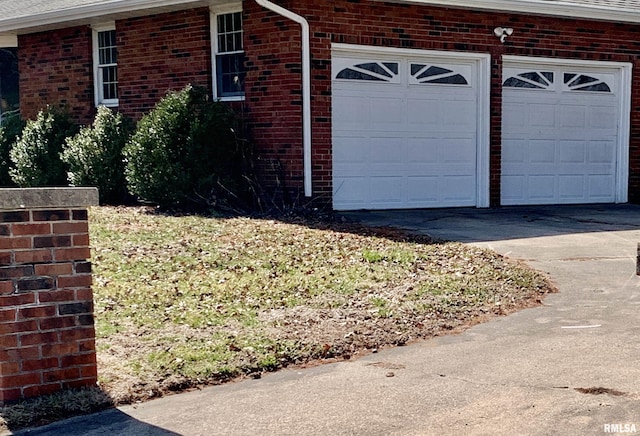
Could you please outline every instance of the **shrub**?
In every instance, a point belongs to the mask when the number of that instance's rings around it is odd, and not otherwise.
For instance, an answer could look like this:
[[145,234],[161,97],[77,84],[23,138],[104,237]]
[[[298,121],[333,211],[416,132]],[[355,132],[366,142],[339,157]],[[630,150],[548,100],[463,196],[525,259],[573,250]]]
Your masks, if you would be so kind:
[[67,114],[50,107],[38,113],[36,120],[29,120],[17,141],[10,151],[10,156],[13,166],[10,170],[10,175],[14,183],[21,187],[56,186],[67,185],[67,175],[66,165],[62,162],[60,155],[65,139],[77,132],[77,127]]
[[232,129],[234,122],[233,112],[222,103],[210,101],[205,90],[188,86],[181,91],[170,93],[160,101],[152,111],[141,119],[134,134],[125,147],[124,154],[126,162],[125,172],[130,191],[142,199],[166,208],[220,207],[224,199],[239,198],[238,191],[242,176],[238,168],[241,163],[241,151]]
[[61,157],[62,161],[68,165],[69,170],[67,176],[69,183],[74,186],[94,186],[99,189],[101,202],[108,204],[120,204],[125,200],[127,192],[122,153],[123,148],[128,138],[130,130],[122,115],[114,112],[106,107],[100,106],[92,126],[82,128],[75,136],[67,138]]
[[5,187],[15,186],[9,174],[10,160],[10,151],[18,136],[22,131],[24,124],[19,115],[16,113],[3,118],[0,128],[0,186]]

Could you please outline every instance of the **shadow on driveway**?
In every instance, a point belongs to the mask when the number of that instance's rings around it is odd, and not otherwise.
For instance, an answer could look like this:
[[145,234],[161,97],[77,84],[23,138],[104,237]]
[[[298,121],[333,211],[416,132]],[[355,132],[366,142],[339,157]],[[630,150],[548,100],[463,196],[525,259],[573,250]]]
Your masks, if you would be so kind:
[[402,228],[438,239],[453,240],[467,243],[496,241],[508,239],[519,239],[569,234],[632,230],[640,229],[640,205],[602,205],[539,206],[505,207],[490,209],[464,208],[369,211],[357,211],[343,212],[339,214],[350,220],[359,221],[366,225],[380,227],[388,226]]
[[79,416],[42,427],[17,431],[12,435],[21,436],[58,436],[63,435],[72,436],[103,436],[107,435],[111,436],[120,435],[153,436],[163,436],[180,435],[177,433],[154,426],[138,420],[117,409],[112,409],[91,415]]

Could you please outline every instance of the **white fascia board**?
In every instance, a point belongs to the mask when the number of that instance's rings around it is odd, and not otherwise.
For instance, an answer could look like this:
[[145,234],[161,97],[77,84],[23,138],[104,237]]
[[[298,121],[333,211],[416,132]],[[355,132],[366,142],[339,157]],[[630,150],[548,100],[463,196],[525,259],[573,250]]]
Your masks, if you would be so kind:
[[17,35],[9,34],[3,34],[5,35],[0,34],[0,47],[5,47],[3,48],[12,47],[16,47],[18,46],[18,42]]
[[375,0],[396,3],[429,5],[478,10],[483,10],[532,14],[537,15],[587,19],[602,21],[624,22],[635,23],[640,22],[640,11],[636,10],[596,5],[581,5],[554,0]]
[[44,27],[50,26],[67,22],[75,22],[85,20],[90,20],[94,18],[113,15],[119,15],[147,10],[167,8],[179,6],[193,7],[202,6],[208,6],[211,2],[204,0],[112,0],[84,6],[47,12],[40,14],[35,14],[4,20],[0,19],[0,33],[19,32],[24,29]]

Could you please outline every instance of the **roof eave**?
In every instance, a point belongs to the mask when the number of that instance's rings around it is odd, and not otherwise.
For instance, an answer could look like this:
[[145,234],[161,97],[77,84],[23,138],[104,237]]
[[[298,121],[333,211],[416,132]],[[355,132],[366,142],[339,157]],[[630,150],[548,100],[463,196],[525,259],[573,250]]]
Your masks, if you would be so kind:
[[640,12],[632,10],[593,5],[581,5],[555,0],[548,0],[544,1],[538,0],[375,0],[395,3],[416,4],[424,4],[457,8],[506,12],[524,13],[545,16],[552,16],[617,22],[640,23]]
[[211,1],[205,0],[112,0],[90,5],[20,17],[0,21],[0,36],[4,36],[28,33],[41,30],[54,28],[69,24],[94,21],[101,17],[105,19],[144,15],[146,13],[158,12],[209,5]]

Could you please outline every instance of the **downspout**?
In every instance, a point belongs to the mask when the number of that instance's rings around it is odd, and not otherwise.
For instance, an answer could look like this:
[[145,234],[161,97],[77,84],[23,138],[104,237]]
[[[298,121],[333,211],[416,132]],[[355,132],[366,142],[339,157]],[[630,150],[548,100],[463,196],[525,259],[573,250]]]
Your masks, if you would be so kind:
[[254,0],[261,6],[267,9],[293,21],[300,24],[302,32],[301,38],[302,42],[302,100],[303,108],[303,151],[304,173],[304,191],[306,197],[311,197],[313,192],[312,187],[312,157],[311,143],[312,139],[311,128],[311,70],[310,37],[309,24],[305,18],[267,0]]

